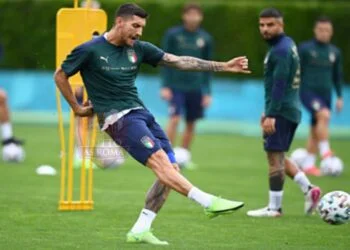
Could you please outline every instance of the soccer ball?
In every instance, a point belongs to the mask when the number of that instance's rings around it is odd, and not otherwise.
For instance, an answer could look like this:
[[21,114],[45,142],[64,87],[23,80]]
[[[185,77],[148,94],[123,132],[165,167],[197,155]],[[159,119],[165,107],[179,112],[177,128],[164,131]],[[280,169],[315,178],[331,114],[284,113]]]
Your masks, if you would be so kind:
[[25,153],[22,147],[21,146],[14,143],[10,143],[3,146],[2,153],[2,157],[5,162],[20,162],[24,161],[25,157]]
[[112,141],[105,141],[95,146],[95,151],[94,160],[97,165],[103,169],[117,168],[125,162],[125,158],[124,153],[121,147],[117,145]]
[[294,150],[291,155],[290,159],[300,168],[302,168],[302,164],[305,159],[306,158],[308,153],[306,149],[304,148],[299,148],[295,150]]
[[343,163],[340,158],[339,158],[335,156],[331,156],[333,157],[328,157],[321,161],[320,168],[323,175],[335,176],[339,176],[342,173],[343,169]]
[[174,150],[175,158],[177,162],[180,166],[184,166],[185,165],[189,162],[190,162],[191,158],[191,153],[186,149],[181,147],[177,147],[172,150]]
[[326,222],[333,225],[338,225],[346,223],[350,221],[350,196],[348,193],[341,191],[333,191],[323,196],[318,205],[317,210],[322,219]]

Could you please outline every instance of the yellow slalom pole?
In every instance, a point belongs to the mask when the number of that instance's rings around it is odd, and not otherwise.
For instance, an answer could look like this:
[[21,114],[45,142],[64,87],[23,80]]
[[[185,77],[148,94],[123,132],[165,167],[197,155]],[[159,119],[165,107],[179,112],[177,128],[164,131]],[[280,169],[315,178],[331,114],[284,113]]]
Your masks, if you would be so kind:
[[78,0],[74,0],[74,8],[78,8]]
[[96,117],[94,117],[92,123],[92,128],[90,144],[90,149],[89,147],[90,153],[90,159],[91,159],[89,168],[88,183],[88,201],[91,202],[93,201],[93,170],[92,165],[94,156],[94,152],[96,141],[96,137],[97,131],[96,126],[97,128],[97,121]]
[[87,138],[86,140],[87,134],[87,130],[88,130],[87,126],[88,118],[81,118],[82,120],[82,135],[81,133],[82,139],[81,137],[82,145],[82,150],[81,148],[82,156],[81,176],[80,185],[80,200],[82,204],[85,202],[86,186],[86,152],[87,146],[86,148],[87,142]]
[[64,203],[65,198],[65,194],[66,176],[66,152],[65,141],[64,128],[62,111],[61,100],[60,101],[61,96],[59,91],[56,87],[56,98],[58,113],[58,119],[59,119],[58,123],[59,129],[59,133],[61,148],[60,156],[61,158],[61,169],[60,198],[60,204]]
[[68,160],[69,158],[68,165],[68,191],[67,200],[69,204],[72,204],[73,196],[73,173],[74,147],[74,135],[75,129],[74,131],[75,123],[75,118],[74,114],[72,110],[70,110],[70,119],[69,138],[69,147]]

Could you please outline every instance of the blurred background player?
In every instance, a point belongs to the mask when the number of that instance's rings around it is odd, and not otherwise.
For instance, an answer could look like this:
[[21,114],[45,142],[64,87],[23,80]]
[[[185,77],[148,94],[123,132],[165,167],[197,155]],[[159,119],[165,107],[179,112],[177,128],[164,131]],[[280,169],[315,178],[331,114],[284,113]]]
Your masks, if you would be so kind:
[[[14,138],[12,125],[10,120],[10,116],[9,109],[7,102],[7,96],[4,90],[0,88],[0,118],[1,140],[3,148],[2,151],[3,160],[16,162],[24,160],[24,152],[22,146],[23,142],[15,137]],[[0,47],[0,61],[2,58],[3,52],[1,44]]]
[[315,167],[316,160],[316,156],[318,149],[322,160],[333,155],[329,142],[329,131],[328,129],[331,112],[332,90],[335,89],[337,97],[336,106],[338,113],[342,110],[343,106],[342,91],[341,85],[343,80],[341,52],[337,47],[330,43],[333,33],[333,26],[331,20],[326,17],[321,17],[315,21],[314,32],[314,39],[301,44],[299,48],[299,52],[301,61],[301,88],[300,92],[301,100],[306,109],[311,113],[311,126],[307,146],[308,155],[302,163],[302,168],[305,173],[318,176],[320,175],[320,170]]
[[305,213],[310,215],[316,207],[321,193],[319,188],[312,185],[304,173],[297,168],[285,155],[291,145],[296,129],[301,118],[300,104],[299,101],[300,69],[299,58],[296,45],[293,40],[284,33],[284,24],[281,12],[273,8],[269,8],[261,11],[259,23],[261,36],[269,43],[270,48],[266,55],[264,62],[265,90],[265,112],[262,117],[261,123],[264,139],[264,147],[267,154],[269,169],[269,202],[267,207],[260,209],[248,211],[248,216],[257,217],[278,217],[282,215],[282,205],[283,189],[285,174],[295,181],[300,187],[305,196]]
[[[196,121],[203,117],[204,109],[210,105],[211,101],[211,92],[210,83],[211,73],[207,72],[186,72],[164,67],[162,71],[162,85],[161,94],[162,98],[169,102],[169,111],[170,119],[167,126],[167,134],[172,144],[175,145],[177,131],[178,125],[181,119],[181,115],[185,115],[185,128],[183,134],[181,147],[189,151],[194,137]],[[184,6],[182,14],[183,25],[174,27],[167,31],[163,39],[163,47],[164,51],[180,56],[192,56],[208,60],[212,60],[213,48],[213,44],[211,36],[204,30],[200,28],[203,18],[203,12],[199,4],[193,3],[189,3]],[[195,164],[189,162],[184,166],[187,168],[195,168]]]

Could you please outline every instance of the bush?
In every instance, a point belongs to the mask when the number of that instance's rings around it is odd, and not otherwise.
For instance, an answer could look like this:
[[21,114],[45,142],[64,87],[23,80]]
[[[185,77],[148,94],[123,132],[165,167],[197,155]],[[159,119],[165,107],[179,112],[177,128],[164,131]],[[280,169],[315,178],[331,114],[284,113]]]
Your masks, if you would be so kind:
[[[212,34],[215,40],[215,59],[220,60],[225,60],[237,55],[247,55],[250,60],[250,66],[255,77],[261,77],[263,68],[262,63],[267,47],[261,38],[258,29],[258,15],[262,8],[272,5],[281,9],[285,15],[286,33],[294,38],[297,43],[312,38],[312,28],[315,18],[321,14],[325,14],[332,18],[335,28],[334,43],[342,49],[344,57],[344,68],[350,68],[350,37],[347,33],[350,29],[350,24],[347,17],[350,12],[350,4],[341,2],[316,1],[298,2],[277,2],[269,1],[237,2],[220,0],[215,3],[207,1],[203,4],[205,15],[203,27]],[[72,0],[50,0],[40,1],[30,0],[12,1],[0,0],[0,21],[1,42],[4,48],[4,58],[1,66],[8,68],[41,69],[55,69],[55,25],[56,13],[59,8],[72,6]],[[163,34],[170,27],[180,23],[180,13],[182,6],[182,2],[176,1],[146,0],[148,1],[137,1],[151,14],[143,39],[159,45]],[[125,2],[120,0],[100,0],[103,8],[109,16],[109,24],[112,24],[115,10],[119,4]],[[156,71],[150,67],[144,67],[142,71],[152,73]],[[346,79],[350,81],[350,72],[345,71]]]

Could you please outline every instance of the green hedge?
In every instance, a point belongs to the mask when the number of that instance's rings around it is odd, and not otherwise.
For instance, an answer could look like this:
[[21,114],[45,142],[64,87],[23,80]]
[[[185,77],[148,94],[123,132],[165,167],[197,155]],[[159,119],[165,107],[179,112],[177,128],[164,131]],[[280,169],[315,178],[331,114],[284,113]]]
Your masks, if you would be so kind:
[[[55,14],[60,7],[72,7],[72,0],[44,0],[38,1],[32,0],[12,1],[0,0],[0,42],[4,48],[4,58],[2,62],[2,67],[9,68],[40,69],[55,69]],[[271,1],[238,2],[232,1],[228,2],[220,0],[215,4],[211,1],[204,1],[205,19],[203,27],[213,35],[216,44],[215,55],[216,60],[225,60],[237,55],[247,55],[250,60],[250,66],[254,73],[253,77],[262,77],[262,62],[267,46],[262,40],[258,31],[257,16],[262,8],[271,6]],[[350,23],[347,18],[350,11],[350,4],[341,2],[318,1],[298,2],[281,1],[282,3],[274,2],[273,6],[280,8],[285,15],[286,32],[298,42],[312,38],[312,28],[315,18],[321,14],[325,14],[333,18],[335,29],[334,43],[343,49],[345,68],[350,68]],[[134,1],[139,2],[151,15],[146,28],[143,39],[159,45],[163,34],[167,28],[180,23],[180,11],[183,3],[176,1],[153,0]],[[114,12],[120,3],[126,2],[119,0],[100,0],[103,8],[109,16],[109,24],[112,24]],[[142,71],[154,73],[155,70],[145,66]],[[346,80],[350,81],[350,71],[345,70]]]

